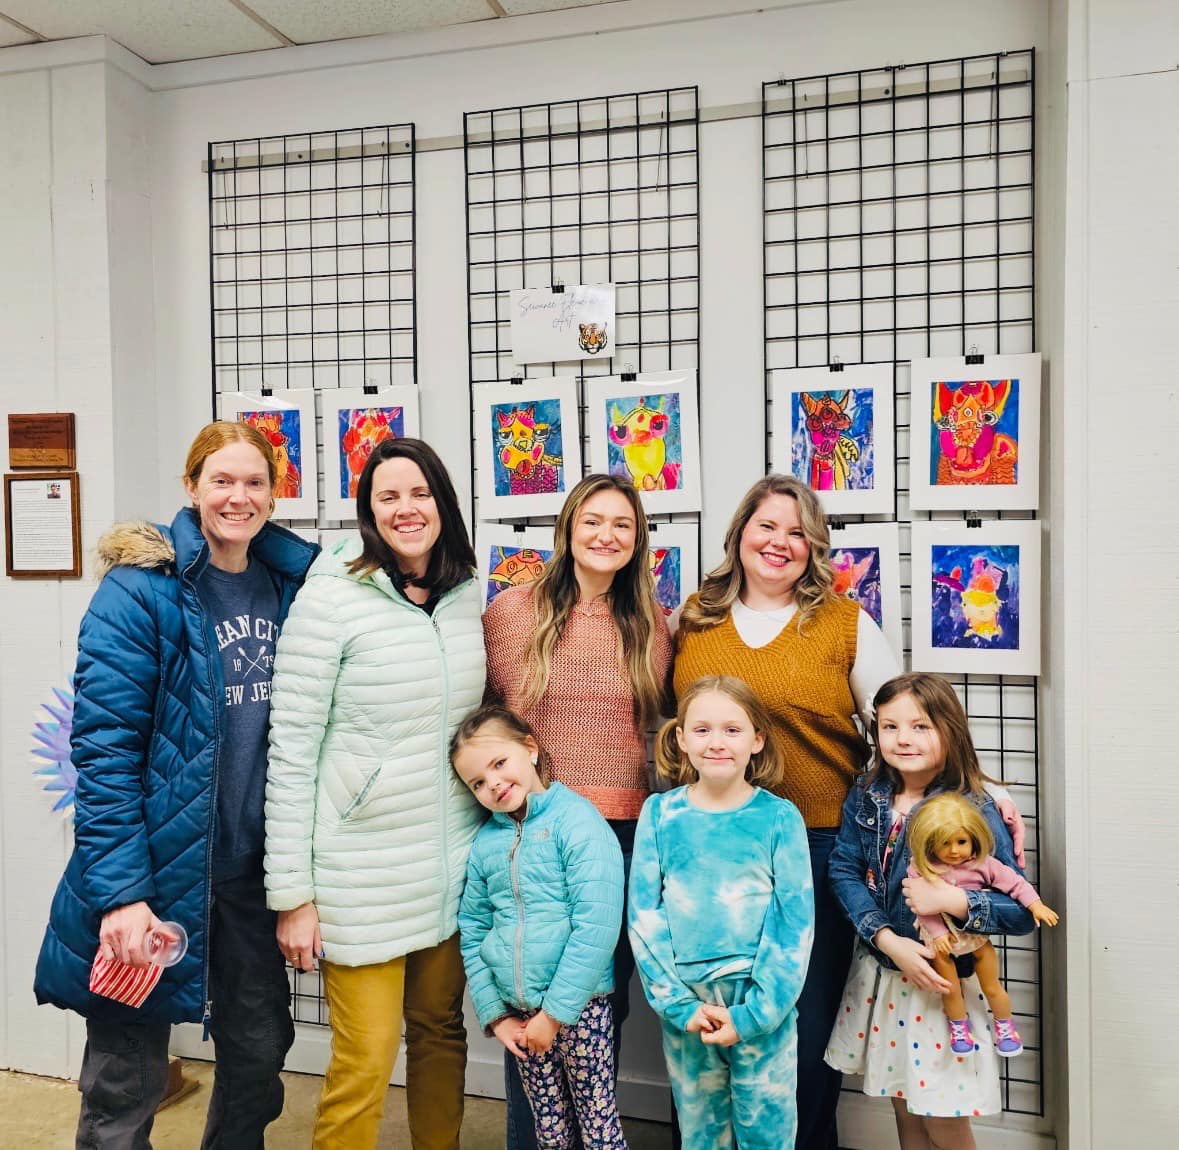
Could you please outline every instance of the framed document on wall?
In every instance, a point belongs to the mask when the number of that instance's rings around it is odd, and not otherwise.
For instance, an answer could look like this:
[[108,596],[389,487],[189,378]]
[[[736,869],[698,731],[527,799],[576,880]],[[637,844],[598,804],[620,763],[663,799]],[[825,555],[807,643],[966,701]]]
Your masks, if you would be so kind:
[[82,572],[80,538],[79,477],[77,472],[29,472],[4,475],[6,574],[14,578],[80,577]]

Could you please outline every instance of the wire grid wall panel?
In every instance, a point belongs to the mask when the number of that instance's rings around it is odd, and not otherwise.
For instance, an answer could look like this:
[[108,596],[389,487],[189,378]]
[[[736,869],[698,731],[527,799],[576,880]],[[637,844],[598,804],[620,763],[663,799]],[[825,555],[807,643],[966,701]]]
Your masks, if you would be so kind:
[[[588,460],[583,382],[591,376],[697,368],[699,331],[698,94],[695,86],[466,113],[464,123],[467,218],[469,362],[470,384],[559,375],[577,375],[583,426],[583,459]],[[611,335],[610,358],[562,364],[516,364],[511,353],[510,294],[513,289],[604,283],[616,285],[615,327]]]
[[[405,124],[209,143],[207,157],[210,234],[210,272],[213,414],[221,392],[380,386],[417,383],[415,276],[415,126]],[[288,967],[294,1019],[300,1023],[327,1026],[327,1008],[318,973],[303,974]],[[320,427],[317,437],[321,455],[327,438]]]
[[[902,598],[907,651],[911,625],[911,560],[908,526],[910,360],[932,356],[1032,352],[1035,348],[1034,267],[1034,52],[1030,50],[768,82],[762,88],[767,469],[776,426],[770,381],[776,369],[859,363],[889,363],[894,366],[897,487],[895,515],[902,532]],[[1032,677],[968,675],[952,679],[965,706],[984,771],[1007,783],[1028,824],[1028,878],[1038,879],[1038,682]],[[1026,1053],[1001,1062],[1004,1109],[1042,1116],[1044,1095],[1041,1038],[1041,958],[1037,935],[995,939]]]
[[402,124],[209,143],[207,160],[210,234],[210,274],[213,408],[221,392],[380,386],[417,383],[414,125]]

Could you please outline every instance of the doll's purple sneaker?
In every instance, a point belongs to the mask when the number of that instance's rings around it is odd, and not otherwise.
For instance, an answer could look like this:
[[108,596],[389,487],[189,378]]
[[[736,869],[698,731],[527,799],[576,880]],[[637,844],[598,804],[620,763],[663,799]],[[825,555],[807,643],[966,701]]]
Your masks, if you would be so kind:
[[976,1047],[971,1030],[969,1016],[961,1019],[948,1019],[951,1041],[951,1049],[954,1053],[962,1055],[972,1053]]
[[995,1045],[997,1053],[1003,1057],[1013,1057],[1019,1055],[1023,1050],[1023,1045],[1011,1018],[1001,1019],[995,1018],[994,1023]]

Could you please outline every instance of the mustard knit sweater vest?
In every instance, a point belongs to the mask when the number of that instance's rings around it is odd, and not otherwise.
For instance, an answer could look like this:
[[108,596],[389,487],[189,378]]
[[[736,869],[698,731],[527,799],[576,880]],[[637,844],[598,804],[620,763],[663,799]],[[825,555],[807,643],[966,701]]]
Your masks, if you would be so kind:
[[856,707],[848,680],[856,654],[859,605],[841,597],[821,606],[800,632],[797,613],[774,640],[761,648],[749,648],[742,640],[729,614],[721,624],[704,631],[680,632],[674,671],[674,687],[678,698],[692,681],[705,675],[726,674],[745,680],[773,717],[786,754],[786,780],[779,793],[797,805],[808,827],[830,828],[839,826],[842,806],[854,778],[866,763],[870,749],[852,718]]

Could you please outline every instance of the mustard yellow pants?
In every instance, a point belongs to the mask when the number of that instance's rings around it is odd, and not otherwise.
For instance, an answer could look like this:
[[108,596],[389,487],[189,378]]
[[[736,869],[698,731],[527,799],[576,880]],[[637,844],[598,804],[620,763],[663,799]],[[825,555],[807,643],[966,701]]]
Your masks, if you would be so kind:
[[398,1052],[404,1015],[407,1062],[406,1082],[409,1125],[413,1150],[458,1150],[463,1107],[467,1047],[462,1005],[465,979],[457,933],[443,943],[381,964],[353,967],[321,962],[322,981],[330,1012],[331,1057],[319,1103],[313,1137],[313,1150],[369,1150],[376,1146],[390,1076]]

